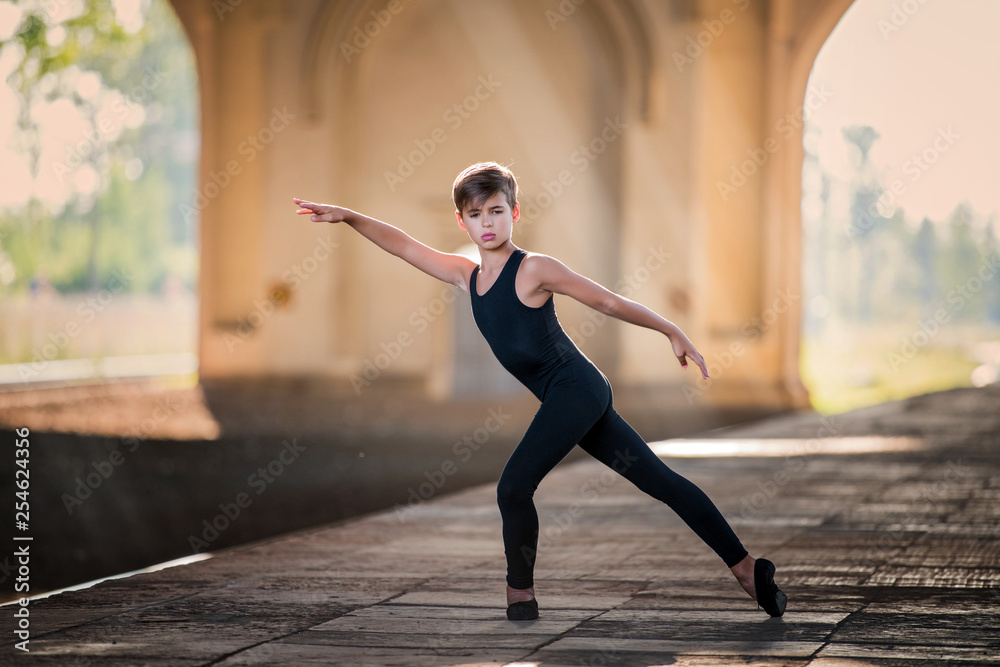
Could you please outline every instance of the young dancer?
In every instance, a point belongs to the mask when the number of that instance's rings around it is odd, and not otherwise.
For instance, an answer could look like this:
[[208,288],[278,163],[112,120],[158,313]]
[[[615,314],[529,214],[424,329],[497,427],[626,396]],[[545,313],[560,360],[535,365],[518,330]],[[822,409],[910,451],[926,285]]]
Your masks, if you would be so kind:
[[775,567],[770,561],[750,556],[715,505],[696,485],[671,470],[614,409],[612,389],[605,375],[581,352],[563,330],[556,317],[552,294],[561,293],[605,314],[665,334],[683,369],[692,360],[707,380],[708,371],[702,356],[678,327],[641,304],[621,296],[580,275],[550,256],[526,252],[512,244],[512,229],[519,218],[518,189],[514,174],[495,162],[473,164],[458,175],[452,187],[458,225],[479,248],[480,265],[461,255],[444,253],[424,245],[396,227],[344,208],[295,199],[299,214],[308,214],[316,222],[345,222],[378,246],[421,270],[470,294],[475,321],[500,363],[541,401],[540,407],[501,474],[497,490],[507,568],[507,617],[511,620],[532,620],[538,617],[533,577],[539,526],[532,496],[541,480],[576,445],[633,483],[637,488],[668,505],[722,558],[744,590],[771,616],[783,615],[787,598],[774,582]]

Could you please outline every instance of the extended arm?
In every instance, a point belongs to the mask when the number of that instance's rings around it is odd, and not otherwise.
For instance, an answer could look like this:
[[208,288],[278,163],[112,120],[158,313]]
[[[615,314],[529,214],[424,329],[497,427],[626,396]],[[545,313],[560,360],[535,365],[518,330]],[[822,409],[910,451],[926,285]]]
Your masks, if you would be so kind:
[[687,358],[692,361],[701,369],[704,379],[709,377],[707,367],[703,358],[679,327],[642,304],[620,295],[573,271],[554,258],[544,255],[532,255],[525,265],[533,281],[537,281],[537,290],[564,294],[598,311],[626,322],[657,331],[668,337],[675,355],[683,368],[687,368]]
[[389,253],[401,258],[422,271],[444,282],[458,286],[465,292],[468,288],[467,279],[475,265],[473,261],[461,255],[440,252],[418,241],[400,229],[389,224],[342,207],[320,204],[298,199],[292,199],[301,208],[296,212],[301,215],[310,214],[313,221],[320,222],[344,222],[381,248]]

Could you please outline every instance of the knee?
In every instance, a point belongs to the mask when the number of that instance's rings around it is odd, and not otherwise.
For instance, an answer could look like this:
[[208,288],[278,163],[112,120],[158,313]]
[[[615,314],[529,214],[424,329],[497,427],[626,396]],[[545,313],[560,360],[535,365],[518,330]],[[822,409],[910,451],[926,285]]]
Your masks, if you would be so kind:
[[505,509],[514,507],[526,503],[530,503],[532,500],[534,489],[529,485],[514,478],[506,476],[501,476],[497,488],[497,502],[502,513]]

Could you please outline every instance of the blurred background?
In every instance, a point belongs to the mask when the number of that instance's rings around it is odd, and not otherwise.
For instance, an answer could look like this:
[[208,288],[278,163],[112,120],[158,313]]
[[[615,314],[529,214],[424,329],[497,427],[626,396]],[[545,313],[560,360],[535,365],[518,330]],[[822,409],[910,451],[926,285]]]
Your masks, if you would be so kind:
[[[706,382],[679,368],[662,336],[610,321],[557,296],[559,317],[572,338],[612,379],[619,409],[648,440],[674,437],[790,410],[837,412],[949,387],[992,384],[1000,378],[1000,166],[1000,134],[994,121],[1000,79],[1000,47],[988,32],[1000,19],[1000,4],[984,0],[935,3],[827,0],[562,0],[498,2],[445,0],[40,0],[0,3],[0,419],[6,439],[23,426],[32,430],[32,529],[39,537],[37,586],[54,588],[383,508],[405,509],[447,491],[495,479],[538,403],[497,365],[472,321],[467,295],[437,282],[339,226],[317,226],[295,215],[291,197],[342,204],[390,222],[439,250],[477,255],[455,223],[449,189],[456,174],[473,161],[496,160],[511,167],[519,179],[523,217],[515,229],[515,244],[558,257],[578,271],[664,314],[684,329],[709,361],[712,378]],[[0,463],[2,497],[13,497],[13,456]],[[0,565],[5,596],[11,569]]]

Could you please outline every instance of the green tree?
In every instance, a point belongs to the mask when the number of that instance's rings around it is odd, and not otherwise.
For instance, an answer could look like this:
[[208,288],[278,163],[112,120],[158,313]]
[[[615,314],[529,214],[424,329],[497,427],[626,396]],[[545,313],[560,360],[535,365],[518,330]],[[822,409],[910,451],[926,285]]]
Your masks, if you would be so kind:
[[871,148],[880,135],[872,126],[851,126],[843,128],[842,133],[845,139],[853,149],[852,157],[857,173],[854,183],[850,211],[851,227],[860,256],[860,277],[857,301],[857,318],[862,322],[869,322],[871,318],[871,290],[880,265],[875,256],[876,248],[873,238],[878,232],[881,219],[876,203],[884,191],[872,166],[868,156]]
[[[151,0],[140,29],[131,33],[117,23],[111,0],[83,0],[81,13],[57,23],[44,3],[21,3],[24,13],[12,39],[0,43],[0,51],[12,50],[17,63],[7,82],[20,98],[17,126],[17,144],[35,175],[45,168],[66,179],[82,165],[93,169],[101,181],[95,193],[72,194],[62,211],[50,213],[34,199],[19,216],[0,218],[0,242],[16,268],[16,278],[7,288],[24,289],[33,275],[46,276],[61,290],[94,289],[108,280],[113,269],[125,269],[143,277],[128,286],[133,290],[156,289],[168,271],[174,271],[192,289],[196,282],[195,263],[181,258],[196,253],[196,229],[181,218],[179,206],[195,188],[198,142],[194,68],[191,50],[167,0]],[[33,111],[39,101],[70,100],[89,125],[89,130],[63,159],[41,164],[42,138]]]
[[936,273],[935,269],[936,249],[936,241],[935,226],[928,217],[924,217],[915,238],[914,247],[914,252],[919,270],[919,300],[923,315],[925,316],[932,311],[940,293],[936,286]]
[[[993,324],[1000,323],[1000,276],[994,274],[989,280],[985,282],[984,295],[987,321]],[[995,213],[986,222],[986,231],[983,246],[983,256],[992,259],[995,263],[1000,257],[1000,245],[995,232],[997,222]]]
[[[938,260],[939,272],[943,283],[941,287],[942,293],[946,294],[958,285],[964,285],[975,276],[981,260],[974,225],[975,214],[970,205],[964,202],[957,205],[946,221],[947,239]],[[982,295],[979,291],[955,313],[956,320],[971,321],[979,320],[984,312]]]

